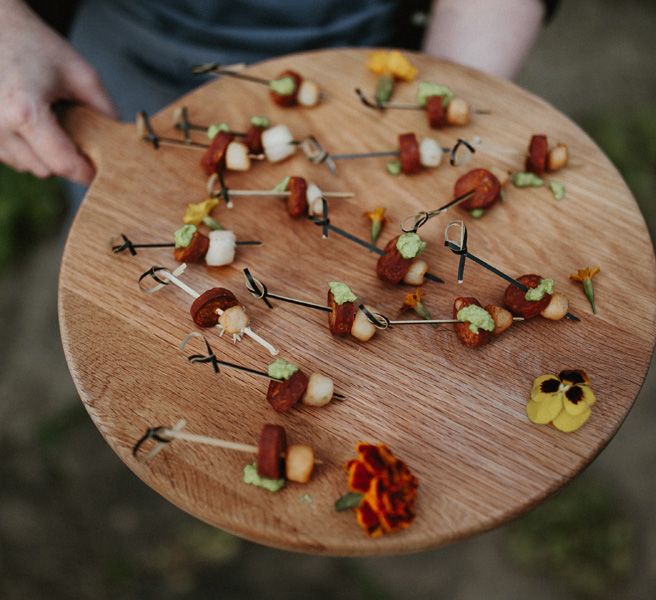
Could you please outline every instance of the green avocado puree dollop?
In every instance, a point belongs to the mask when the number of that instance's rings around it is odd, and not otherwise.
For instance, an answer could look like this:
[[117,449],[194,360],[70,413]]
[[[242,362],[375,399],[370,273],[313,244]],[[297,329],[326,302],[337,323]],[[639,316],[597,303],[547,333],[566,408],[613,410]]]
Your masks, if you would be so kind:
[[528,187],[540,187],[544,185],[544,180],[533,173],[529,172],[517,172],[512,175],[512,182],[514,186],[519,188]]
[[426,242],[422,241],[418,234],[410,232],[401,234],[397,240],[396,247],[403,258],[408,259],[412,259],[418,256],[427,246]]
[[284,178],[277,184],[276,184],[272,190],[272,192],[282,192],[287,191],[290,179],[290,176],[288,176]]
[[208,127],[207,131],[207,135],[210,140],[214,139],[218,133],[223,132],[229,132],[230,128],[228,124],[224,122],[212,124]]
[[174,233],[174,238],[175,248],[186,248],[190,244],[193,237],[197,230],[196,226],[192,224],[185,224]]
[[560,182],[555,180],[551,180],[548,185],[550,190],[554,196],[555,200],[561,200],[565,197],[566,193],[566,189],[564,184]]
[[271,492],[277,492],[285,486],[285,479],[270,479],[261,477],[258,475],[256,466],[254,463],[245,465],[243,471],[243,481],[247,484],[256,486],[267,490]]
[[493,319],[489,312],[481,307],[474,304],[471,304],[459,310],[456,317],[460,322],[469,322],[469,328],[474,334],[478,333],[479,328],[490,332],[494,330],[495,324]]
[[293,94],[296,88],[295,80],[291,77],[287,76],[279,79],[270,80],[269,85],[271,90],[280,95],[288,96]]
[[253,126],[260,128],[268,128],[270,125],[270,120],[265,116],[256,116],[251,117],[250,121]]
[[280,358],[268,365],[267,372],[270,377],[281,380],[287,380],[295,373],[299,371],[299,367],[281,358]]
[[341,305],[347,302],[354,302],[357,300],[357,296],[353,293],[349,286],[341,282],[335,281],[329,283],[329,288],[333,295],[336,304]]
[[542,300],[545,294],[552,294],[554,289],[554,285],[555,283],[553,279],[542,279],[537,287],[529,289],[525,294],[525,299],[528,301],[537,301]]
[[454,96],[454,94],[448,86],[426,81],[421,81],[418,83],[417,94],[417,102],[421,107],[425,107],[427,102],[428,97],[437,95],[443,97],[443,106],[446,108]]

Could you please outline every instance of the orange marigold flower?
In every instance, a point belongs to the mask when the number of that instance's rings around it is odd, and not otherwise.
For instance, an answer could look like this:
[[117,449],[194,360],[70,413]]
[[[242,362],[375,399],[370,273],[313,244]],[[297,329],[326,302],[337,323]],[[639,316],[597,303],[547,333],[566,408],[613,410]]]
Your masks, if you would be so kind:
[[359,525],[372,537],[406,528],[411,524],[415,516],[415,504],[418,482],[405,463],[395,457],[388,447],[382,444],[375,445],[359,442],[356,447],[358,458],[347,462],[349,491],[363,494],[362,499],[356,509],[356,518]]
[[577,272],[570,275],[570,279],[582,283],[584,292],[591,305],[594,314],[596,314],[596,308],[594,290],[592,280],[600,271],[600,267],[588,267],[578,270]]
[[412,310],[424,319],[429,320],[432,318],[430,313],[421,300],[422,298],[422,292],[420,288],[416,288],[414,292],[408,292],[401,307],[401,312]]
[[367,217],[371,222],[371,242],[374,246],[382,230],[383,225],[387,222],[385,215],[386,209],[383,207],[376,207],[371,211],[365,212],[363,216]]

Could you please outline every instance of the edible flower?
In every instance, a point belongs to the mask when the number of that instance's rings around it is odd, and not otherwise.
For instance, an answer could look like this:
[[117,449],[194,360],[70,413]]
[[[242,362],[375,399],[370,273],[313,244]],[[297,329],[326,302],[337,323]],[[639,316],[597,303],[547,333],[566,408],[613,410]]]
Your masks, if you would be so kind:
[[403,312],[410,310],[412,310],[421,317],[426,320],[431,320],[432,318],[431,314],[421,301],[422,293],[420,288],[416,288],[414,292],[408,292],[405,297],[401,310]]
[[387,222],[385,215],[386,209],[382,207],[377,207],[372,210],[374,211],[365,212],[364,216],[371,220],[371,243],[375,246],[378,238],[382,230],[383,225]]
[[416,77],[418,70],[398,50],[387,51],[381,50],[370,55],[367,65],[370,70],[378,75],[389,74],[398,79],[406,81],[411,81]]
[[565,432],[572,432],[581,427],[588,419],[591,413],[591,407],[595,402],[595,396],[589,385],[589,380],[585,372],[581,370],[566,370],[560,372],[558,376],[549,374],[540,376],[534,380],[526,410],[529,420],[536,424],[546,424],[550,423],[559,430]]
[[600,267],[588,267],[577,271],[577,272],[570,275],[571,280],[580,282],[582,283],[584,292],[592,307],[593,314],[596,314],[596,309],[594,291],[592,280],[600,271]]
[[199,226],[205,217],[209,216],[212,211],[219,203],[218,199],[214,198],[209,198],[205,200],[197,203],[192,203],[188,204],[183,217],[183,223]]
[[347,463],[349,493],[338,500],[335,505],[337,510],[344,510],[348,508],[355,508],[357,522],[370,537],[378,537],[384,534],[406,528],[413,522],[415,515],[415,504],[418,485],[418,481],[404,462],[396,458],[387,446],[380,444],[376,445],[360,442],[355,446],[359,457]]

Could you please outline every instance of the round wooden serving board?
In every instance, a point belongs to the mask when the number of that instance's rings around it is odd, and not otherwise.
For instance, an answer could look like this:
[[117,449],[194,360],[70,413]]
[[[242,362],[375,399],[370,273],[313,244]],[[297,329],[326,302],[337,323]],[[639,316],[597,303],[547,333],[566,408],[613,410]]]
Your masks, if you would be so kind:
[[[247,265],[273,292],[323,303],[329,280],[346,281],[363,300],[393,318],[410,288],[384,286],[375,276],[376,256],[336,235],[321,239],[320,229],[305,219],[291,221],[280,199],[236,198],[234,210],[219,206],[214,216],[242,239],[262,239],[262,247],[239,249],[236,263],[223,269],[191,264],[184,279],[199,292],[218,285],[232,289],[248,309],[254,330],[277,345],[282,355],[306,371],[329,374],[346,399],[318,409],[298,407],[280,416],[265,401],[267,381],[225,368],[218,376],[208,364],[188,364],[177,346],[194,327],[188,312],[190,298],[173,285],[150,297],[138,290],[137,276],[154,264],[175,268],[171,249],[141,250],[137,256],[111,254],[109,238],[123,232],[136,242],[168,241],[180,224],[185,205],[205,198],[199,151],[166,147],[157,150],[136,138],[134,126],[109,121],[80,108],[66,115],[64,124],[97,167],[97,175],[71,229],[61,268],[59,313],[65,354],[82,400],[108,444],[140,478],[174,504],[210,524],[263,544],[306,552],[345,555],[409,552],[434,547],[496,526],[533,507],[572,478],[609,442],[632,406],[646,374],[656,335],[656,282],[652,244],[637,205],[617,171],[585,133],[547,103],[505,81],[421,55],[412,56],[421,78],[445,83],[473,106],[491,110],[491,115],[475,115],[469,127],[430,131],[423,111],[380,112],[362,107],[353,89],[373,90],[376,77],[366,70],[367,50],[334,50],[289,56],[252,66],[247,72],[270,79],[288,67],[319,82],[327,98],[315,109],[281,109],[272,104],[264,87],[227,78],[202,86],[156,116],[152,122],[159,135],[179,136],[170,123],[174,108],[185,104],[194,123],[228,122],[236,129],[247,127],[250,116],[261,114],[288,125],[298,139],[312,133],[333,153],[395,149],[398,134],[411,131],[451,146],[458,137],[481,136],[484,145],[466,167],[441,166],[414,176],[390,176],[381,157],[338,163],[338,176],[298,155],[281,164],[255,164],[248,173],[226,175],[232,188],[270,189],[286,174],[302,175],[328,191],[355,191],[354,199],[332,201],[332,223],[366,239],[370,228],[362,213],[377,206],[386,206],[390,218],[378,246],[397,234],[399,220],[419,210],[437,208],[451,197],[454,181],[470,168],[496,166],[520,171],[530,135],[546,133],[551,143],[566,142],[577,163],[554,177],[567,185],[567,197],[558,203],[547,189],[507,189],[505,200],[477,221],[456,208],[422,228],[430,270],[447,282],[424,284],[425,303],[435,316],[450,317],[455,296],[475,296],[484,304],[501,302],[506,283],[469,261],[462,286],[456,283],[457,257],[442,245],[446,222],[463,217],[469,229],[469,251],[514,276],[532,272],[554,278],[582,322],[534,320],[520,324],[478,351],[461,346],[451,327],[405,327],[379,333],[368,343],[330,337],[325,314],[278,302],[272,311],[245,290],[241,269]],[[409,465],[420,481],[416,522],[404,531],[370,540],[359,528],[351,511],[335,513],[333,502],[347,490],[344,466],[358,441],[384,442]],[[146,465],[131,457],[131,447],[148,426],[173,424],[184,417],[188,431],[253,444],[266,421],[285,425],[290,443],[309,443],[323,461],[307,485],[290,484],[277,495],[241,482],[248,455],[176,441]],[[588,424],[569,435],[528,421],[524,410],[534,377],[566,369],[585,369],[598,399]],[[210,330],[207,335],[219,357],[262,370],[272,358],[249,338],[235,345]],[[570,272],[596,264],[602,268],[595,282],[599,313],[594,317],[579,285],[569,281]],[[393,100],[413,102],[416,85],[399,83]]]

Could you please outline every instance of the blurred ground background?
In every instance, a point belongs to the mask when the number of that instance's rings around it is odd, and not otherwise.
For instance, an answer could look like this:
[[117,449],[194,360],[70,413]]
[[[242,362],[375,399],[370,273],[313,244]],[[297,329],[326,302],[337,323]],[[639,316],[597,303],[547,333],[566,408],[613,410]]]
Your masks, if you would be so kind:
[[[506,527],[447,547],[413,556],[372,559],[326,559],[286,553],[248,543],[208,527],[177,510],[135,478],[105,444],[79,402],[61,351],[56,310],[56,290],[59,258],[63,242],[65,205],[53,182],[42,183],[0,167],[0,325],[4,344],[0,372],[0,599],[63,598],[220,598],[224,600],[252,598],[290,599],[422,599],[597,598],[656,599],[656,522],[653,518],[656,487],[653,466],[656,461],[656,371],[653,367],[632,413],[607,449],[577,480],[533,512]],[[544,34],[518,82],[542,96],[581,124],[612,158],[636,195],[653,233],[656,229],[656,60],[653,37],[656,26],[656,5],[646,1],[581,0],[564,2],[560,13]]]

